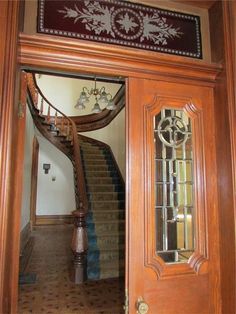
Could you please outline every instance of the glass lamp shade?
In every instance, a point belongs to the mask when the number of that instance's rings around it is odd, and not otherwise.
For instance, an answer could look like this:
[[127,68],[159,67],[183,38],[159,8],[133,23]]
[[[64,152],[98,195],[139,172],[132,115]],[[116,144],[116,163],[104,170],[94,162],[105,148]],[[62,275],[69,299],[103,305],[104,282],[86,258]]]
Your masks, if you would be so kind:
[[110,101],[109,99],[108,105],[107,103],[106,109],[111,110],[115,110],[116,108],[115,103],[114,105],[114,101],[112,98]]
[[92,110],[93,113],[100,113],[102,111],[97,101],[94,105],[93,109]]
[[89,103],[89,98],[86,93],[85,91],[82,91],[79,98],[79,102],[84,104]]
[[99,101],[99,102],[103,104],[107,104],[108,102],[107,93],[104,91],[103,91],[100,96]]
[[74,108],[81,110],[85,109],[85,107],[84,103],[80,101],[80,100],[79,98]]

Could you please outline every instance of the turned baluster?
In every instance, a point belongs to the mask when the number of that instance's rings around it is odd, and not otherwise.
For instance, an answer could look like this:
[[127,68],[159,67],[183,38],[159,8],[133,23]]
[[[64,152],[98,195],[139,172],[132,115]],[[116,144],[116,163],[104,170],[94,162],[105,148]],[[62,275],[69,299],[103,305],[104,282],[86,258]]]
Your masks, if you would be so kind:
[[64,119],[66,119],[62,116],[60,120],[61,122],[61,126],[60,124],[62,134],[64,134]]
[[66,136],[69,141],[70,137],[69,139],[70,136],[70,124],[68,119],[67,121],[67,127],[66,132]]
[[36,109],[38,109],[38,90],[36,89],[34,89],[34,97],[33,102]]
[[50,106],[48,106],[47,118],[47,122],[50,123]]
[[58,114],[56,110],[54,117],[54,123],[55,129],[57,126],[57,114]]
[[84,282],[87,278],[87,257],[88,241],[87,236],[86,223],[85,219],[86,215],[83,208],[83,204],[81,202],[79,211],[78,209],[72,212],[72,213],[74,217],[74,228],[71,247],[73,254],[73,263],[71,273],[71,279],[75,284],[79,284]]
[[39,114],[42,115],[43,115],[44,105],[44,100],[42,97],[41,102],[41,104]]

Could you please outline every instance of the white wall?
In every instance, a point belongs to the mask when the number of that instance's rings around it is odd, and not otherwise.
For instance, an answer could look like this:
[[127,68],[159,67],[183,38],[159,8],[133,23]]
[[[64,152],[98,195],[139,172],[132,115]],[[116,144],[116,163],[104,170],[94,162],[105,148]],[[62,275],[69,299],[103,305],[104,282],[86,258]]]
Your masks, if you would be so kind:
[[110,146],[112,150],[119,167],[120,170],[124,179],[125,179],[125,163],[126,159],[125,152],[125,107],[108,126],[102,129],[96,130],[94,131],[81,133],[81,134],[101,141],[104,142]]
[[[77,116],[91,113],[91,108],[95,101],[94,98],[90,105],[86,105],[86,109],[81,111],[74,108],[74,106],[79,96],[83,86],[90,88],[94,87],[94,82],[86,80],[81,80],[70,78],[52,76],[42,74],[44,75],[36,75],[37,82],[41,90],[48,100],[56,107],[68,116]],[[90,132],[81,133],[106,143],[111,147],[124,179],[125,179],[125,110],[122,110],[116,118],[106,127],[102,129]],[[114,96],[120,88],[121,84],[102,83],[97,81],[97,87],[99,88],[105,86],[107,92],[111,93]],[[44,108],[44,113],[47,114],[47,107]],[[51,116],[52,112],[50,112]]]
[[21,207],[21,230],[25,227],[30,220],[30,207],[31,185],[31,178],[32,156],[33,141],[34,135],[34,126],[33,121],[27,105],[26,112],[26,122],[25,137],[24,158],[24,162],[23,183],[22,206]]
[[[71,161],[51,143],[43,137],[38,135],[37,137],[39,142],[39,151],[38,174],[37,203],[36,204],[36,215],[58,215],[71,214],[71,211],[76,210],[74,192],[73,170]],[[51,167],[48,174],[45,174],[43,168],[43,163],[51,164]],[[53,177],[55,177],[55,181],[53,181]]]
[[[91,114],[92,108],[95,102],[95,99],[92,95],[90,99],[91,100],[90,104],[86,105],[86,109],[82,110],[75,109],[74,107],[79,97],[83,87],[86,86],[89,90],[94,87],[94,81],[84,80],[46,75],[36,75],[37,83],[44,95],[55,107],[68,116],[74,116]],[[114,97],[121,86],[120,84],[107,83],[105,84],[107,94],[108,92]],[[98,90],[105,85],[102,82],[96,82]],[[44,114],[47,114],[47,107],[45,106],[44,110]],[[102,105],[100,109],[103,109]]]

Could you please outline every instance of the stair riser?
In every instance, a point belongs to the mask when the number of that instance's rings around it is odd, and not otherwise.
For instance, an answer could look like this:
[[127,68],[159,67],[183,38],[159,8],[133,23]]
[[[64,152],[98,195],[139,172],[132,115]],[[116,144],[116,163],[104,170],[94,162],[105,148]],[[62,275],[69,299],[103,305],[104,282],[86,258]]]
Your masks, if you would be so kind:
[[100,251],[99,254],[96,252],[92,252],[88,251],[87,258],[88,263],[93,263],[93,261],[97,259],[98,255],[99,257],[99,261],[101,262],[106,261],[104,262],[113,261],[117,261],[123,259],[124,259],[125,254],[124,250],[118,251],[119,250],[115,250],[113,251]]
[[[84,163],[85,167],[88,166],[95,166],[100,167],[100,165],[103,166],[107,166],[108,164],[106,160],[104,159],[96,160],[90,159],[92,160],[84,160]],[[110,164],[112,164],[111,162]]]
[[123,192],[124,194],[123,187],[121,185],[117,185],[112,184],[108,185],[90,185],[88,188],[88,193],[97,192]]
[[90,146],[81,144],[80,146],[83,152],[92,151],[92,152],[95,151],[103,151],[103,149],[99,147],[95,146],[91,146],[90,144]]
[[97,235],[97,237],[101,236],[110,232],[115,232],[124,231],[125,229],[124,223],[120,223],[121,222],[117,223],[105,223],[107,224],[101,223],[96,223],[96,226],[93,225],[95,224],[87,224],[88,233],[89,232],[95,232],[93,233]]
[[89,193],[88,195],[88,199],[91,201],[105,201],[120,200],[124,200],[124,193],[119,193],[113,192],[115,193]]
[[89,246],[87,258],[88,264],[88,278],[93,279],[110,278],[124,275],[124,261],[125,225],[124,221],[125,215],[124,207],[125,209],[125,193],[120,178],[113,161],[111,154],[105,149],[88,144],[82,143],[81,148],[83,167],[84,167],[89,203],[89,213],[86,220]]
[[99,237],[95,234],[89,234],[88,238],[91,243],[96,243],[99,247],[108,244],[113,245],[111,244],[118,245],[124,244],[125,237],[125,233],[121,233],[121,231],[119,235],[119,233],[112,235],[103,235]]
[[97,240],[97,244],[100,249],[102,249],[104,247],[106,249],[110,248],[108,247],[112,247],[118,249],[119,249],[120,246],[123,245],[124,241],[124,235],[123,237],[115,238],[105,238],[105,239],[101,237],[101,238]]
[[83,155],[82,154],[82,159],[87,161],[105,161],[112,162],[112,158],[107,155],[107,156],[103,154],[99,154],[93,155],[94,154],[89,154],[85,156]]
[[118,174],[116,172],[106,171],[86,171],[86,178],[94,177],[96,178],[105,177],[108,178],[106,177],[110,178],[108,177],[114,177]]
[[97,222],[101,221],[121,219],[123,220],[125,217],[125,213],[124,211],[112,213],[97,213],[96,210],[93,214],[93,219],[96,223],[97,220]]
[[86,180],[88,185],[99,184],[105,185],[106,184],[119,184],[120,182],[121,181],[117,178],[107,177],[87,177]]
[[91,210],[97,211],[96,210],[96,209],[99,210],[111,210],[115,209],[113,210],[124,209],[125,207],[125,206],[124,202],[118,201],[116,202],[112,202],[114,203],[109,202],[105,204],[102,201],[101,203],[95,202],[90,202],[90,206]]
[[82,151],[82,156],[86,157],[85,160],[88,157],[93,156],[97,157],[96,156],[100,157],[98,156],[105,158],[103,157],[107,157],[111,158],[110,154],[107,153],[100,150],[101,151],[97,150],[99,151]]
[[110,166],[106,164],[107,165],[85,165],[85,172],[90,171],[113,171],[114,169],[113,170],[112,166]]

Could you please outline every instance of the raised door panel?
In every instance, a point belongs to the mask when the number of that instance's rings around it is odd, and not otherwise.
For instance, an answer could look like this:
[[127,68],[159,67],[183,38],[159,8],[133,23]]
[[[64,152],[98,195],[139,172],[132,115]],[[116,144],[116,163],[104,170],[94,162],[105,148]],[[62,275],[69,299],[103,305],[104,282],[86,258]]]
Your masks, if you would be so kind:
[[128,201],[128,226],[127,283],[129,295],[129,313],[137,313],[137,301],[142,299],[149,307],[148,313],[158,314],[195,313],[216,313],[220,312],[219,293],[219,264],[218,251],[219,247],[218,228],[215,147],[214,112],[212,88],[206,87],[199,87],[189,84],[182,84],[132,78],[128,81],[128,94],[129,102],[127,107],[128,125],[128,153],[127,186],[129,190]]

